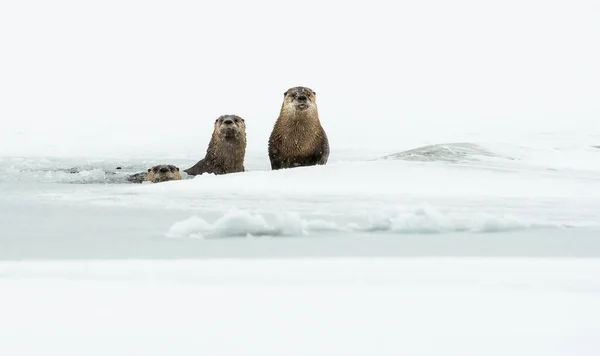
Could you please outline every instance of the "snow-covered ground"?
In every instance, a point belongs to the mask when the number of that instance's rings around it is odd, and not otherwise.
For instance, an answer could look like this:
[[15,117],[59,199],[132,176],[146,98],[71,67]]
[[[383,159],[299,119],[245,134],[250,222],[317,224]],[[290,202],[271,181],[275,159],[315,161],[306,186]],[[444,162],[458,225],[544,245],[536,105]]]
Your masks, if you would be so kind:
[[[122,182],[125,174],[145,167],[153,160],[3,157],[0,233],[2,244],[0,268],[0,355],[35,355],[48,352],[70,355],[142,354],[147,355],[207,353],[213,355],[507,355],[597,355],[600,307],[600,170],[595,163],[600,151],[587,145],[556,149],[497,145],[443,144],[389,156],[334,155],[327,166],[269,172],[259,152],[249,156],[248,172],[223,176],[201,176],[168,183],[135,185]],[[175,161],[183,167],[193,161]]]
[[570,259],[378,259],[350,259],[342,260],[214,260],[194,261],[32,262],[25,264],[0,263],[0,312],[2,316],[0,323],[0,352],[4,355],[34,355],[59,353],[63,355],[162,355],[166,354],[185,355],[200,353],[214,355],[499,355],[598,355],[600,264],[597,260]]
[[[594,237],[600,230],[600,165],[596,164],[600,150],[589,146],[567,149],[537,149],[512,146],[449,143],[418,148],[407,153],[370,157],[334,156],[328,165],[277,171],[265,169],[266,157],[248,155],[247,172],[222,176],[206,175],[158,184],[129,184],[123,179],[127,174],[144,170],[152,161],[82,160],[78,159],[1,158],[2,191],[2,240],[9,241],[0,256],[11,259],[65,257],[177,257],[210,256],[210,252],[231,256],[270,255],[264,249],[295,255],[310,253],[321,255],[371,255],[377,251],[386,255],[419,253],[424,254],[563,255],[600,255],[600,241]],[[170,161],[187,168],[194,161]]]
[[[68,1],[0,2],[0,346],[0,355],[200,355],[600,355],[600,85],[600,52],[594,44],[600,35],[600,9],[596,1],[547,2],[528,0],[490,4],[465,0],[453,1],[335,3],[307,0],[300,3],[237,2],[156,2],[125,0],[96,4]],[[270,171],[266,144],[286,88],[305,84],[316,91],[321,121],[330,139],[331,155],[327,166]],[[215,117],[229,112],[245,117],[249,136],[245,172],[221,176],[207,175],[159,184],[128,184],[124,177],[164,162],[185,169],[203,157]]]

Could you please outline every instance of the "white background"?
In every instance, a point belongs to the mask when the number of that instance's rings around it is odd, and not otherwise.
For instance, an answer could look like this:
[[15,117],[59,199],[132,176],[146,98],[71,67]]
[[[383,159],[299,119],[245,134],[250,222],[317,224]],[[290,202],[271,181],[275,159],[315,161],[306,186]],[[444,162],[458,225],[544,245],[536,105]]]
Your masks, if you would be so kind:
[[22,154],[87,155],[162,153],[193,159],[205,150],[215,117],[225,113],[237,113],[247,120],[249,151],[266,151],[266,143],[286,89],[301,84],[317,91],[321,119],[330,137],[332,150],[380,148],[390,150],[411,148],[416,144],[436,143],[504,132],[507,136],[535,131],[591,133],[599,128],[600,98],[600,46],[600,4],[595,1],[505,1],[333,2],[305,0],[300,2],[232,1],[114,1],[92,2],[68,1],[4,1],[0,6],[0,129],[6,153]]

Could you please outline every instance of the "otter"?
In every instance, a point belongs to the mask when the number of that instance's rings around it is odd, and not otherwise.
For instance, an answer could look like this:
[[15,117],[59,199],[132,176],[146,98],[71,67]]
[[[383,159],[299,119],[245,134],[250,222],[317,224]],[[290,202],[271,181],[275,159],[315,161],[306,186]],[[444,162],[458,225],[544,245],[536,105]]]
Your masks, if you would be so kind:
[[246,131],[245,120],[237,115],[221,115],[215,120],[213,133],[207,149],[205,157],[199,161],[193,166],[185,170],[186,173],[193,176],[205,173],[211,173],[218,175],[245,171],[244,163],[246,147]]
[[320,122],[316,102],[316,94],[312,89],[300,86],[288,89],[285,93],[279,116],[274,125],[268,144],[268,153],[272,170],[275,170],[303,166],[326,165],[330,151],[328,139],[325,131]]
[[138,173],[128,176],[127,179],[129,182],[136,183],[141,183],[145,181],[149,181],[153,183],[156,183],[174,180],[182,180],[179,167],[172,165],[157,165],[149,168],[147,172]]

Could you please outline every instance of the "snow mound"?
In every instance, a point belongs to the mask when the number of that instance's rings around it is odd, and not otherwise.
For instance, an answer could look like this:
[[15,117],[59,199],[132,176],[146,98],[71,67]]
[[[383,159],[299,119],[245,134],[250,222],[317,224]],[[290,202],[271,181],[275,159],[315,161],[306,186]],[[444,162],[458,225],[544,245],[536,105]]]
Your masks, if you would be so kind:
[[450,162],[454,163],[468,161],[476,161],[481,157],[500,157],[487,149],[474,143],[445,143],[441,144],[436,144],[419,147],[405,151],[384,156],[383,159],[389,159],[415,161],[432,162],[430,161]]
[[569,227],[564,225],[543,222],[525,221],[509,215],[473,214],[459,214],[445,213],[431,206],[424,206],[412,210],[398,209],[371,215],[369,218],[369,225],[363,230],[372,232],[381,231],[385,231],[395,233],[423,233],[421,234],[456,232],[475,232],[479,233],[498,232],[505,232],[529,229],[546,228],[552,228]]
[[318,219],[304,219],[300,214],[291,212],[268,214],[264,214],[235,209],[229,211],[211,223],[197,216],[193,216],[185,220],[174,223],[165,235],[169,238],[195,238],[232,237],[285,236],[307,236],[311,234],[324,231],[349,233],[382,232],[397,234],[423,234],[461,232],[486,233],[493,232],[506,232],[530,229],[567,227],[556,224],[520,220],[512,216],[503,216],[479,214],[473,215],[456,215],[443,212],[431,206],[427,206],[409,210],[399,208],[392,210],[367,214],[361,218],[355,219],[347,217],[341,221],[334,221],[333,217]]
[[197,216],[193,216],[185,220],[173,224],[165,236],[172,238],[195,238],[255,236],[299,236],[308,235],[310,231],[339,230],[335,223],[316,220],[314,221],[308,221],[301,218],[299,214],[291,213],[277,214],[272,222],[268,222],[267,218],[261,214],[235,209],[226,213],[212,224]]

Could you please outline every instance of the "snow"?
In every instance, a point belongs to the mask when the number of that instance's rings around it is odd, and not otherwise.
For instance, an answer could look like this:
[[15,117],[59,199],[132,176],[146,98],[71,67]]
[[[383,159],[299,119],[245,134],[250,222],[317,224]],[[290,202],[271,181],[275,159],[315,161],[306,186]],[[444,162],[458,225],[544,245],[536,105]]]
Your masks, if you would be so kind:
[[206,353],[214,355],[304,355],[308,354],[381,355],[411,354],[416,355],[497,355],[564,354],[593,355],[597,353],[600,281],[600,265],[597,260],[567,259],[438,259],[434,258],[365,260],[352,258],[340,260],[300,260],[278,259],[247,261],[234,260],[118,261],[2,263],[0,283],[2,290],[0,333],[4,336],[0,348],[2,354],[18,355],[37,354],[42,350],[59,350],[64,355],[142,354],[146,355]]
[[[463,0],[402,3],[377,1],[339,4],[306,0],[301,3],[235,2],[165,3],[129,0],[91,4],[61,0],[53,2],[20,1],[0,3],[0,318],[0,355],[129,355],[133,354],[290,355],[598,355],[600,220],[600,52],[594,44],[600,34],[598,2],[582,0],[558,3],[529,0],[487,4]],[[266,144],[286,88],[306,84],[317,92],[319,114],[332,146],[328,165],[270,171]],[[206,175],[158,184],[127,184],[125,177],[156,164],[174,164],[185,170],[204,156],[215,117],[228,113],[239,114],[247,123],[246,172],[222,176]]]
[[[325,166],[273,171],[260,167],[261,156],[249,154],[248,172],[223,176],[205,175],[167,183],[134,185],[125,183],[122,177],[147,165],[143,159],[127,162],[108,158],[95,161],[77,158],[4,157],[1,203],[0,232],[2,243],[0,269],[0,354],[29,355],[59,352],[63,355],[189,354],[198,351],[218,355],[304,355],[308,354],[379,355],[532,355],[596,355],[599,349],[600,245],[600,174],[593,148],[585,147],[546,151],[547,156],[578,158],[570,162],[541,157],[540,151],[486,144],[485,155],[476,150],[463,155],[464,145],[447,144],[416,149],[408,159],[375,156],[365,160],[349,152]],[[71,167],[90,167],[71,174]]]
[[[275,171],[259,166],[267,159],[256,154],[248,154],[247,172],[219,176],[204,175],[158,184],[126,184],[124,176],[144,169],[143,161],[98,160],[97,166],[74,159],[39,160],[35,158],[6,159],[0,170],[5,178],[5,193],[0,200],[9,206],[28,203],[37,205],[35,209],[83,209],[77,214],[84,214],[87,208],[90,222],[116,208],[123,209],[123,214],[142,214],[149,218],[139,222],[157,236],[173,239],[227,237],[321,237],[333,234],[349,236],[365,234],[383,234],[482,233],[526,231],[544,233],[548,231],[562,232],[566,236],[600,229],[600,191],[598,187],[600,173],[595,148],[585,147],[547,152],[548,157],[576,156],[569,166],[545,156],[545,161],[559,163],[544,165],[539,151],[516,150],[514,145],[466,145],[460,142],[413,148],[407,158],[398,155],[376,156],[369,159],[339,159],[334,156],[328,165]],[[70,230],[74,229],[77,222],[69,222]],[[182,161],[182,168],[194,163]],[[166,211],[173,213],[167,220]]]

